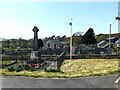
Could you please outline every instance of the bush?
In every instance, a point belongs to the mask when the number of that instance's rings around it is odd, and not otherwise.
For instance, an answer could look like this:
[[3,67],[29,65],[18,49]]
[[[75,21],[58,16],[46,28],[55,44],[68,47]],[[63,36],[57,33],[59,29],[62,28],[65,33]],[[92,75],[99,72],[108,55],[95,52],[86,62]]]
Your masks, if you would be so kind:
[[27,64],[23,65],[24,70],[29,70],[30,69],[29,65],[25,65]]
[[[24,70],[29,70],[30,69],[29,65],[23,65],[25,64],[21,65],[20,65],[17,67],[12,66],[8,67],[8,69],[10,72],[14,71],[18,72]],[[33,72],[33,69],[32,70]],[[35,71],[35,70],[34,69],[34,71]]]
[[46,72],[61,72],[60,69],[47,69],[49,70],[45,69]]
[[15,71],[15,69],[12,65],[11,67],[8,67],[8,69],[10,72]]
[[22,71],[22,68],[18,67],[16,68],[15,69],[16,72]]
[[19,66],[15,68],[15,71],[18,72],[23,70],[23,67],[19,65]]
[[32,67],[31,66],[29,70],[33,71],[37,71],[38,70]]

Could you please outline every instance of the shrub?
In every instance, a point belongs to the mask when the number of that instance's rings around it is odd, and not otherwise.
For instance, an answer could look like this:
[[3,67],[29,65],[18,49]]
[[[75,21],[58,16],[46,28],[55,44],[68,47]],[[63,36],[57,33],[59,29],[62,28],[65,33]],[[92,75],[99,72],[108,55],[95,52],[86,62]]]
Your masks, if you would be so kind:
[[[23,64],[21,65],[20,65],[17,67],[12,66],[8,67],[8,69],[10,72],[14,71],[18,72],[24,70],[29,70],[30,69],[29,65]],[[33,69],[32,70],[33,72]],[[34,71],[35,71],[35,70],[34,69]]]
[[45,69],[46,72],[61,72],[60,69]]
[[27,64],[23,65],[24,70],[29,70],[30,69],[29,65],[25,65]]
[[11,67],[8,67],[8,69],[10,72],[15,71],[15,69],[12,65]]
[[38,70],[37,69],[32,67],[31,66],[29,70],[34,71]]
[[15,71],[18,72],[23,70],[23,67],[19,65],[19,66],[15,68]]

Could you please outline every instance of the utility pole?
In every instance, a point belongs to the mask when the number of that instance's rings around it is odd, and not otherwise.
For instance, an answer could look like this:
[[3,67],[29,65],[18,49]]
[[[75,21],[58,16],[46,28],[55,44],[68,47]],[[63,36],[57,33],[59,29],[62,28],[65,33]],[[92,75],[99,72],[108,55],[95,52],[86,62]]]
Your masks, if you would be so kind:
[[[116,16],[116,20],[118,20],[118,33],[119,31],[119,26],[120,28],[119,24],[120,20],[119,14],[117,18]],[[115,81],[116,84],[118,84],[120,80],[120,75]]]
[[[118,3],[118,17],[116,17],[116,20],[118,20],[118,34],[120,31],[120,15],[119,17],[120,13],[120,0]],[[118,84],[120,80],[120,74],[119,76],[115,81],[116,84]]]
[[71,31],[70,44],[70,60],[72,60],[72,19],[71,17],[71,21],[69,25],[71,26]]
[[116,16],[116,20],[118,20],[118,33],[120,33],[120,16],[118,16],[117,18]]
[[109,55],[111,55],[111,23],[110,25],[109,36]]
[[120,0],[118,2],[118,17],[117,15],[116,20],[118,20],[118,33],[120,33]]

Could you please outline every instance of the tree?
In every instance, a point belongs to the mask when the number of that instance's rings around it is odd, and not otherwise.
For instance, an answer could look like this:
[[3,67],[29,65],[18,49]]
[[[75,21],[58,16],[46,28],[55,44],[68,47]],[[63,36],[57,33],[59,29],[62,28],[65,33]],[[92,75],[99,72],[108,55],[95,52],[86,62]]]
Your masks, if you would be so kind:
[[91,28],[89,28],[87,32],[83,35],[82,40],[82,44],[88,44],[86,45],[91,44],[96,44],[97,42],[95,38],[95,34],[93,29]]
[[55,35],[54,35],[50,37],[52,38],[50,39],[55,39]]
[[7,40],[6,42],[8,50],[9,50],[10,40]]
[[23,40],[22,38],[21,43],[21,48],[27,48],[28,41],[27,40]]
[[77,32],[72,35],[76,36],[82,36],[83,32]]
[[65,35],[61,38],[65,39],[66,37],[66,35]]
[[60,38],[60,36],[57,36],[56,39],[59,40]]
[[28,40],[28,48],[33,48],[33,38],[32,38]]
[[104,34],[101,34],[97,35],[97,39],[96,37],[97,42],[99,42],[106,39],[105,35]]
[[44,45],[43,41],[40,39],[38,39],[38,48],[41,48],[41,50]]
[[64,41],[66,37],[66,35],[63,36],[58,40],[63,41]]
[[73,35],[72,38],[72,43],[76,45],[80,45],[81,44],[81,40],[82,36],[77,36]]

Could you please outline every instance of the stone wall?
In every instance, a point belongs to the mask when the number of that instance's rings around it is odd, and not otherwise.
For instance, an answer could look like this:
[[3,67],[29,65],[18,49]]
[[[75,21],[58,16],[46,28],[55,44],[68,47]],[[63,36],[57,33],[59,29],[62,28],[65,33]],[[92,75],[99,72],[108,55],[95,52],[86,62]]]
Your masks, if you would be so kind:
[[48,60],[44,61],[47,62],[46,68],[47,70],[52,69],[59,69],[61,66],[64,60],[64,57],[65,53],[64,52],[62,53],[58,56],[57,56],[55,60]]

